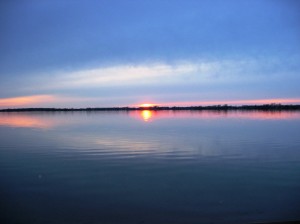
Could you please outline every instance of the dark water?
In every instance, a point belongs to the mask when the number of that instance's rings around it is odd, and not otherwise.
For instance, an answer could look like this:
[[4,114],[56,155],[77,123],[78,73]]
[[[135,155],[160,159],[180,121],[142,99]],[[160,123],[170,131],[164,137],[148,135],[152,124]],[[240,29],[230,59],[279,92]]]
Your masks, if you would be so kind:
[[123,112],[13,113],[0,113],[0,223],[99,223],[103,224],[120,223],[243,223],[300,220],[300,112],[174,112],[170,111],[160,112],[143,111],[127,113]]

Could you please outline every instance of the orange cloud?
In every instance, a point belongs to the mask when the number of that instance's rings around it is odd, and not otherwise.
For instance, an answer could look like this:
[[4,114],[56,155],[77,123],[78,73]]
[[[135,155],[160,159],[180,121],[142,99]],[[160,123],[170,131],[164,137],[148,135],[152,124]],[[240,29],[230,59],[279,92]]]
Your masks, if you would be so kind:
[[54,102],[56,99],[56,97],[51,95],[35,95],[33,96],[25,96],[10,98],[4,98],[0,99],[0,107],[5,108],[9,107],[32,106],[38,106],[41,104],[49,103],[50,102]]

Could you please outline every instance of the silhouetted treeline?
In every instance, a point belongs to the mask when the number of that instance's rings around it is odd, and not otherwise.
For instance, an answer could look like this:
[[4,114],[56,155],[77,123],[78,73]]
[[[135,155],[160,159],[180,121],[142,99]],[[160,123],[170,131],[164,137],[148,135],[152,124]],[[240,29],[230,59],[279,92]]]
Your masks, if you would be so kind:
[[44,112],[59,111],[66,111],[64,112],[73,111],[125,111],[148,110],[152,110],[156,111],[163,110],[215,110],[219,111],[236,110],[259,110],[268,111],[291,110],[300,110],[300,105],[291,105],[273,104],[255,105],[251,105],[233,106],[225,104],[225,105],[200,106],[187,106],[183,107],[177,106],[170,107],[162,106],[164,107],[159,106],[143,107],[106,107],[100,108],[102,107],[90,108],[91,107],[85,108],[23,108],[5,109],[1,109],[0,112],[35,112],[33,111],[39,112],[46,111]]

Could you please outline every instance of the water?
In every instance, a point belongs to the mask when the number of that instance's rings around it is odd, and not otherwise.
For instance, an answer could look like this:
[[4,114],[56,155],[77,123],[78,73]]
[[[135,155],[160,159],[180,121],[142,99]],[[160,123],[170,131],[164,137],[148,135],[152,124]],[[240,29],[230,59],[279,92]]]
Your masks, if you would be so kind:
[[300,112],[209,112],[136,111],[132,112],[65,112],[0,113],[0,223],[90,223],[113,224],[124,223],[243,223],[300,220]]

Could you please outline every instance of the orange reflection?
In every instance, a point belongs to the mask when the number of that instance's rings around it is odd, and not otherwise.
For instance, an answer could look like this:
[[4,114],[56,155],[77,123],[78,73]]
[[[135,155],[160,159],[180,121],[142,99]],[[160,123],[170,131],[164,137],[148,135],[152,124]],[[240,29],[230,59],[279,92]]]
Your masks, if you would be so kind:
[[153,114],[153,112],[149,110],[142,110],[140,113],[141,116],[145,122],[147,122],[152,118]]
[[43,119],[40,117],[33,116],[21,114],[11,114],[7,116],[0,116],[0,125],[7,126],[15,127],[34,128],[41,128],[46,129],[52,127],[54,124],[50,121],[51,120]]

